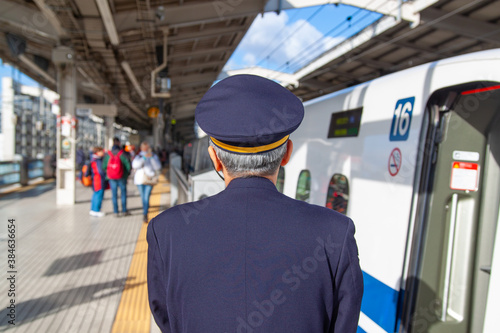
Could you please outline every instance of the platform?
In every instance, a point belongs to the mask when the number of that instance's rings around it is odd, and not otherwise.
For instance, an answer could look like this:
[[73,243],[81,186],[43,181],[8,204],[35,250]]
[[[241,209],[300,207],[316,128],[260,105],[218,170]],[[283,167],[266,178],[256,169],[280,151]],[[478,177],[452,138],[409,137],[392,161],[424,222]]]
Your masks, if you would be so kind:
[[[55,181],[47,181],[20,191],[0,196],[0,208],[3,228],[0,232],[2,281],[0,288],[2,310],[0,314],[0,331],[19,332],[160,332],[151,317],[147,301],[146,268],[147,257],[146,226],[142,221],[142,208],[138,190],[130,178],[127,186],[128,198],[128,210],[133,214],[125,217],[115,217],[112,213],[111,191],[105,191],[102,211],[106,212],[106,216],[101,218],[89,216],[92,189],[77,185],[77,203],[73,206],[56,206]],[[154,187],[151,198],[149,215],[150,219],[168,207],[170,187],[163,176],[161,182]],[[8,219],[15,219],[15,265],[13,269],[8,266]],[[11,299],[15,299],[15,325],[9,324],[8,309]],[[9,289],[13,287],[8,280],[11,275],[15,276],[14,283],[15,297],[9,296]]]

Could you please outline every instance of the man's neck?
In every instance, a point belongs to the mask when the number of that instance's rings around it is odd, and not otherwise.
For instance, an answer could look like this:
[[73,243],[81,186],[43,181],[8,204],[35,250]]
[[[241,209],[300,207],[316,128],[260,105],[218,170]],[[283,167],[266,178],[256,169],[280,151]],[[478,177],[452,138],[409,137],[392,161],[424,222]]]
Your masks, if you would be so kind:
[[[223,167],[223,172],[225,184],[226,188],[232,180],[240,177],[231,177]],[[268,179],[269,179],[275,186],[277,182],[278,172],[275,173],[275,174],[268,176],[258,176],[260,177]]]

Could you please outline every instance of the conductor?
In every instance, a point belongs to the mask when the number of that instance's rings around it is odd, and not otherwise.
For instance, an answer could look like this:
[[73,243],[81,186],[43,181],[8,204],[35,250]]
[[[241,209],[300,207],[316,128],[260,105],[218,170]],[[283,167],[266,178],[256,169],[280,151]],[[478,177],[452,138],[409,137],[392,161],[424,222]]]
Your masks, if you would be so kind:
[[292,199],[280,193],[275,186],[280,165],[285,166],[291,157],[293,146],[289,136],[300,124],[304,115],[303,105],[297,97],[277,83],[259,76],[239,75],[224,79],[209,89],[197,106],[195,116],[199,125],[210,138],[209,154],[217,171],[222,171],[227,188],[216,195],[194,202],[170,208],[152,220],[148,227],[148,290],[150,307],[155,320],[162,332],[215,333],[232,332],[243,333],[264,332],[269,333],[356,332],[363,291],[363,279],[359,264],[354,225],[351,219],[333,210]]

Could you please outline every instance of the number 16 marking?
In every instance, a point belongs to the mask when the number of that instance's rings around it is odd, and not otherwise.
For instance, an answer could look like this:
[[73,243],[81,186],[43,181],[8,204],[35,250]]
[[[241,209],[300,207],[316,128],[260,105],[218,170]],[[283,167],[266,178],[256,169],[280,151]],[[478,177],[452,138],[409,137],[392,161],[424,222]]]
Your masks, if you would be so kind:
[[414,105],[415,97],[411,97],[409,98],[401,99],[397,101],[392,122],[390,134],[390,141],[406,141],[409,135],[412,116]]

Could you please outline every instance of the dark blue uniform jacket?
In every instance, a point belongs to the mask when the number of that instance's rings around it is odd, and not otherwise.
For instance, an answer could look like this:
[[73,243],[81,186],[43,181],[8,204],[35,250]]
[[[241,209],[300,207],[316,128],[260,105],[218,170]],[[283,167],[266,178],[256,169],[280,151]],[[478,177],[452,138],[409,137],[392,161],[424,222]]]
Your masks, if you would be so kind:
[[217,195],[195,202],[176,206],[155,217],[148,227],[148,286],[150,307],[157,323],[163,332],[246,333],[257,332],[280,333],[356,332],[363,290],[363,282],[359,262],[353,222],[347,217],[332,210],[292,199],[278,192],[273,183],[265,178],[252,177],[233,179],[226,189]]

